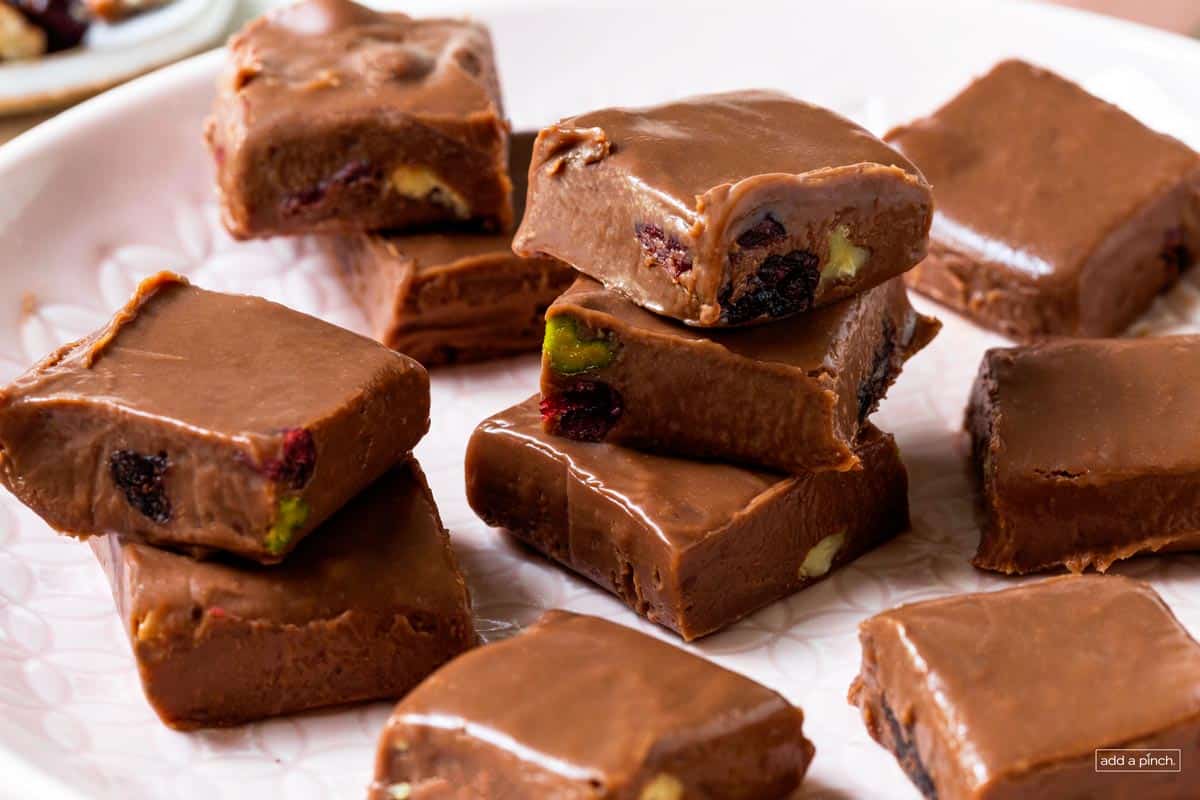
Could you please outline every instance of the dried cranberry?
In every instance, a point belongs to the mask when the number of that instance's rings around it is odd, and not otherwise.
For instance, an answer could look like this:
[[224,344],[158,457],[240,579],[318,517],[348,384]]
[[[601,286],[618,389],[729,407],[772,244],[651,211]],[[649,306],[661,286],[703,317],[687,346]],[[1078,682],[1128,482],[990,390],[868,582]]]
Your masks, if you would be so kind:
[[171,518],[171,505],[165,491],[164,478],[169,466],[168,456],[164,451],[150,457],[131,450],[117,450],[112,453],[109,460],[110,473],[116,486],[123,491],[128,502],[143,515],[159,524],[166,524]]
[[740,324],[764,317],[775,318],[806,311],[811,307],[820,276],[818,256],[807,250],[796,250],[783,254],[773,254],[764,259],[756,272],[747,279],[742,293],[735,299],[731,299],[733,290],[731,285],[726,286],[720,299],[722,323],[733,325]]
[[88,27],[88,17],[82,3],[78,0],[4,0],[10,5],[16,8],[33,24],[45,32],[47,39],[47,49],[51,52],[72,48],[80,43]]
[[657,225],[646,223],[637,223],[635,227],[635,236],[647,258],[659,266],[669,271],[672,276],[677,278],[691,270],[693,265],[688,249],[679,241],[668,235]]
[[1167,232],[1164,242],[1164,246],[1161,252],[1161,257],[1167,267],[1177,275],[1193,264],[1194,256],[1185,243],[1182,228],[1173,228]]
[[767,215],[763,220],[741,234],[736,240],[736,244],[743,249],[752,249],[764,247],[779,241],[786,237],[786,230],[782,224],[771,215]]
[[937,790],[921,758],[913,739],[912,731],[900,725],[889,705],[885,701],[881,704],[884,717],[888,725],[891,737],[894,756],[901,767],[926,800],[937,800]]
[[316,455],[315,443],[310,432],[303,428],[290,428],[285,431],[284,435],[281,458],[268,461],[265,466],[265,472],[270,479],[295,490],[300,490],[305,486],[311,477],[315,467]]
[[884,395],[893,377],[892,360],[896,345],[895,336],[895,325],[889,317],[883,320],[882,340],[876,349],[873,359],[871,372],[860,384],[857,391],[859,422],[864,421],[877,407],[880,400]]
[[540,404],[541,416],[552,434],[576,440],[593,442],[603,440],[619,419],[622,412],[622,402],[620,394],[608,384],[596,381],[580,381],[564,390],[544,396]]
[[307,208],[322,202],[332,189],[367,186],[378,183],[381,179],[381,171],[363,158],[346,163],[330,176],[315,185],[289,195],[284,198],[281,205],[281,210],[284,215],[293,215],[304,212]]

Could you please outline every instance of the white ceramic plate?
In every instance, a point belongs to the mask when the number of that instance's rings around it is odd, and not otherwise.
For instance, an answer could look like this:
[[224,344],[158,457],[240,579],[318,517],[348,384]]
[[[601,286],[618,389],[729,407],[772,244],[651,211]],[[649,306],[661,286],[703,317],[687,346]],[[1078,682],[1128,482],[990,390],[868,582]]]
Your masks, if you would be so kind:
[[[651,8],[481,8],[496,35],[509,110],[518,128],[538,125],[565,114],[609,103],[640,103],[708,90],[752,86],[777,86],[854,115],[875,129],[928,110],[1001,57],[1021,55],[1057,69],[1200,147],[1200,44],[1075,12],[1024,4],[854,2],[771,5],[746,0],[707,11],[688,3]],[[361,331],[364,323],[320,258],[301,240],[234,244],[218,229],[213,212],[210,167],[199,136],[221,54],[209,54],[160,72],[91,101],[0,149],[0,379],[7,380],[52,348],[97,326],[145,274],[169,266],[210,288],[259,293]],[[227,731],[180,734],[164,729],[145,704],[106,583],[86,547],[54,534],[8,495],[0,492],[0,793],[22,798],[361,798],[387,704],[297,716]],[[983,348],[1001,341],[924,302],[947,322],[937,342],[912,361],[876,418],[881,427],[896,433],[910,471],[913,531],[815,586],[692,648],[777,689],[802,706],[818,752],[803,796],[814,798],[917,798],[891,757],[869,740],[844,694],[859,664],[856,625],[863,617],[900,602],[1008,584],[967,565],[977,540],[959,430],[965,396]],[[462,460],[466,439],[476,422],[536,390],[535,357],[434,373],[432,431],[418,449],[466,569],[483,629],[500,631],[526,623],[551,606],[596,613],[666,638],[605,594],[543,561],[527,558],[476,519],[464,502]],[[1151,579],[1193,632],[1200,633],[1200,556],[1180,556],[1127,563],[1118,571]],[[1160,302],[1142,330],[1192,329],[1200,319],[1200,284],[1186,282]]]
[[236,0],[176,0],[165,7],[154,9],[114,24],[98,22],[91,25],[81,46],[33,60],[0,64],[0,113],[21,112],[58,105],[103,89],[212,45],[228,26],[236,7]]

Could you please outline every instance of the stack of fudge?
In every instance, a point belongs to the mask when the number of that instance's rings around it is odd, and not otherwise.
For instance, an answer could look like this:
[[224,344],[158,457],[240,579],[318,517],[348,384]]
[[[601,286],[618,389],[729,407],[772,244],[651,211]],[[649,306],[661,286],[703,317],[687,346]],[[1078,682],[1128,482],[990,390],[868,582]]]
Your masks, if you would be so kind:
[[276,10],[252,22],[229,42],[230,57],[206,136],[215,161],[224,225],[237,238],[314,234],[365,313],[375,338],[429,366],[486,359],[539,348],[545,309],[571,282],[572,270],[551,258],[520,258],[510,250],[513,223],[520,215],[533,136],[508,134],[490,35],[481,24],[453,19],[414,19],[399,13],[379,13],[345,0],[309,0]]
[[512,245],[519,255],[559,258],[584,274],[548,310],[542,359],[541,394],[480,424],[470,443],[466,463],[469,502],[481,517],[617,595],[636,612],[690,640],[711,633],[823,577],[908,527],[907,478],[893,439],[867,421],[908,358],[931,341],[940,323],[913,311],[900,276],[924,257],[932,212],[931,189],[914,165],[868,132],[831,112],[774,92],[750,91],[698,97],[644,109],[609,109],[572,117],[540,131],[533,150],[526,213]]
[[102,330],[57,350],[0,392],[0,482],[56,530],[88,540],[108,574],[148,699],[165,724],[178,728],[236,724],[280,713],[376,698],[400,697],[442,663],[475,644],[468,594],[425,479],[410,453],[429,426],[429,379],[420,364],[373,341],[263,299],[204,291],[169,272],[143,280],[135,295]]

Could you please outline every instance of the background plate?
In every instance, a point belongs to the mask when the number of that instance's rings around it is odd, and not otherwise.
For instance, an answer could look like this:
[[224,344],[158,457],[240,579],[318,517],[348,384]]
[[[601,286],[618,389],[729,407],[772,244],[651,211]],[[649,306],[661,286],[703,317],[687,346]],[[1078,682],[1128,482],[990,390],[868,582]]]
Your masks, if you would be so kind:
[[[859,2],[771,4],[744,1],[700,12],[697,5],[479,8],[496,35],[508,109],[518,129],[607,103],[644,103],[697,92],[751,86],[781,88],[848,113],[876,130],[929,110],[1001,57],[1016,55],[1049,65],[1200,147],[1200,46],[1184,39],[1052,7],[1010,4]],[[216,225],[209,163],[199,134],[222,55],[209,53],[99,97],[0,148],[0,380],[7,380],[57,345],[91,330],[128,297],[139,278],[163,267],[182,271],[207,288],[259,293],[359,331],[365,325],[330,271],[304,240],[234,244]],[[373,744],[389,704],[297,716],[227,731],[178,734],[159,725],[144,701],[105,580],[86,547],[55,535],[7,494],[0,495],[0,792],[17,797],[207,798],[284,797],[294,800],[361,797],[371,769]],[[802,796],[814,798],[917,798],[891,757],[871,742],[844,695],[858,665],[857,622],[892,604],[1013,583],[973,570],[967,562],[977,540],[959,430],[966,394],[983,349],[1004,342],[925,302],[947,325],[941,336],[909,365],[875,420],[895,433],[910,471],[913,531],[813,587],[692,648],[777,689],[804,708],[818,753]],[[536,391],[536,358],[434,372],[432,431],[418,448],[470,582],[482,630],[501,636],[553,606],[599,614],[665,638],[610,597],[546,563],[525,556],[477,520],[464,502],[462,460],[466,439],[476,422]],[[1187,555],[1125,563],[1118,571],[1152,580],[1193,632],[1200,632],[1200,557]],[[1200,319],[1198,275],[1160,300],[1141,332],[1192,329]],[[442,4],[416,3],[414,11],[444,11]]]

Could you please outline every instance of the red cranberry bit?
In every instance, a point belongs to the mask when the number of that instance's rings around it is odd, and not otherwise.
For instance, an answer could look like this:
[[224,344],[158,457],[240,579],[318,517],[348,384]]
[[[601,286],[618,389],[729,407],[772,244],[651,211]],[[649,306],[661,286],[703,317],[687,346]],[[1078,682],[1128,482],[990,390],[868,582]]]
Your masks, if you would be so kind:
[[753,249],[765,247],[775,243],[786,237],[786,230],[782,224],[772,216],[768,214],[759,223],[743,232],[736,240],[736,244],[743,249]]
[[359,159],[348,162],[330,176],[313,186],[286,196],[283,200],[281,206],[282,213],[289,216],[301,213],[324,200],[331,191],[349,188],[369,188],[373,185],[378,184],[382,177],[381,171],[367,160]]
[[764,259],[757,271],[746,280],[742,293],[736,298],[732,298],[732,284],[725,287],[719,300],[722,307],[721,320],[726,325],[738,325],[761,318],[776,318],[806,311],[811,308],[816,289],[820,279],[819,260],[816,254],[806,250],[796,250],[783,254],[773,254]]
[[622,412],[622,401],[619,393],[606,383],[595,381],[580,381],[566,389],[543,397],[540,408],[543,421],[548,425],[552,434],[580,441],[597,442],[603,440],[619,419]]
[[891,734],[895,757],[901,767],[926,800],[937,800],[938,795],[932,779],[924,765],[916,746],[911,726],[902,726],[896,718],[891,708],[885,701],[882,705],[882,710]]
[[316,454],[315,443],[310,432],[303,428],[291,428],[284,431],[284,435],[281,458],[268,461],[265,466],[265,472],[270,479],[294,490],[301,490],[310,479],[315,468]]
[[122,490],[128,502],[143,515],[159,524],[166,524],[171,518],[171,504],[165,493],[164,478],[169,466],[168,455],[164,451],[149,457],[132,450],[116,450],[109,457],[109,472],[116,486]]
[[646,257],[659,266],[667,270],[675,279],[691,270],[693,266],[691,258],[686,247],[676,239],[667,235],[660,227],[647,223],[635,224],[635,236]]
[[1193,264],[1194,256],[1185,243],[1182,228],[1173,228],[1167,232],[1161,256],[1165,264],[1176,276]]
[[871,373],[866,377],[857,389],[859,422],[864,421],[877,407],[893,377],[892,359],[896,347],[895,334],[895,326],[891,319],[885,318],[883,322],[882,339],[874,354]]
[[39,28],[46,34],[48,51],[53,52],[74,47],[80,43],[88,27],[89,22],[87,12],[80,0],[2,0],[21,12],[31,23]]

